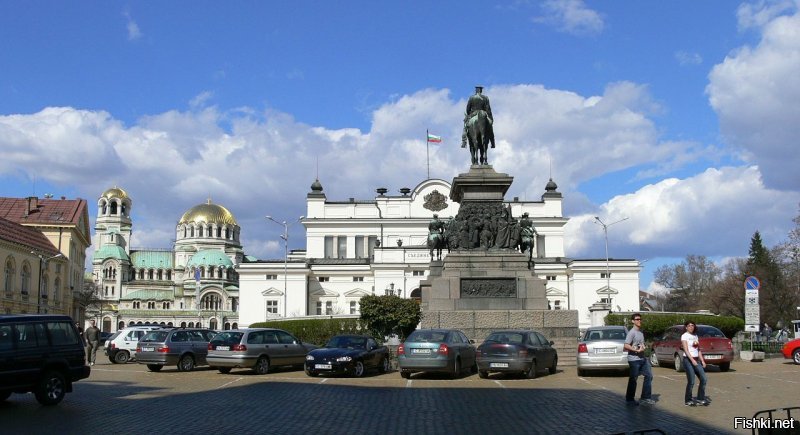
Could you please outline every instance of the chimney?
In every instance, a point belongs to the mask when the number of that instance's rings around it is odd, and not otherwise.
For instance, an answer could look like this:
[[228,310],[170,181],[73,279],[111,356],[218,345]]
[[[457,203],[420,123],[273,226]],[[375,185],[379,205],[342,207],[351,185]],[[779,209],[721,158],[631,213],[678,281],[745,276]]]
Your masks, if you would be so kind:
[[36,196],[26,197],[27,201],[27,208],[25,212],[25,216],[27,216],[31,213],[32,213],[38,210],[38,197]]

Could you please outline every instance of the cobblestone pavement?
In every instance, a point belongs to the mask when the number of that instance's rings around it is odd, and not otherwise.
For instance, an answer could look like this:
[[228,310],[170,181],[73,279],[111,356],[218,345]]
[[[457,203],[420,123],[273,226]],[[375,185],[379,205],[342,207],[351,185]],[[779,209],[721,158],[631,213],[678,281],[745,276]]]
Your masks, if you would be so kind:
[[79,382],[58,407],[40,407],[31,394],[16,394],[0,405],[0,427],[4,434],[57,433],[61,434],[126,433],[200,433],[204,432],[290,434],[302,433],[415,434],[612,433],[657,428],[669,433],[751,433],[734,427],[734,417],[751,417],[759,410],[800,405],[800,367],[778,358],[758,363],[734,362],[729,373],[710,368],[708,388],[712,406],[691,408],[683,406],[684,374],[665,367],[654,367],[653,393],[657,403],[652,406],[625,407],[623,398],[628,376],[612,373],[578,378],[574,367],[563,367],[554,375],[542,374],[533,380],[494,375],[488,380],[471,374],[457,380],[431,375],[414,375],[411,380],[402,379],[397,372],[381,375],[371,374],[364,378],[309,378],[301,371],[284,370],[260,376],[244,370],[233,370],[229,375],[202,368],[186,374],[169,367],[155,374],[138,364],[114,365],[104,360],[93,367],[91,378]]

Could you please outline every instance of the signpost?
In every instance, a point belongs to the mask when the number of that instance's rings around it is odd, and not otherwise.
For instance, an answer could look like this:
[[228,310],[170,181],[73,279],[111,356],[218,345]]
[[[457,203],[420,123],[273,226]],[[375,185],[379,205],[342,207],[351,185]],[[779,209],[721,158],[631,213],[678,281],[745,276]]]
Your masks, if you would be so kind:
[[758,297],[759,297],[760,281],[754,276],[749,276],[744,280],[745,296],[745,331],[752,332],[758,332],[760,324],[760,309]]

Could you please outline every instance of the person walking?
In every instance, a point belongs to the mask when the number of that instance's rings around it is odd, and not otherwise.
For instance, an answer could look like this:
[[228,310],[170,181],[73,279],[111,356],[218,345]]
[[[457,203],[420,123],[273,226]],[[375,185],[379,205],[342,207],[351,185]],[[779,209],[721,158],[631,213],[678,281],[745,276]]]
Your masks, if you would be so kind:
[[96,357],[96,352],[100,345],[100,329],[96,327],[96,321],[91,319],[91,326],[84,331],[84,336],[88,344],[87,355],[88,362],[92,367],[95,363]]
[[630,370],[626,394],[626,406],[636,406],[640,403],[635,400],[638,376],[642,375],[644,378],[640,400],[641,404],[652,405],[656,403],[651,397],[652,382],[653,376],[649,360],[644,355],[645,346],[644,341],[644,336],[641,329],[642,318],[640,313],[634,313],[631,317],[633,326],[628,333],[624,343],[624,350],[628,351],[627,358]]
[[[707,378],[705,372],[706,363],[699,346],[699,340],[696,334],[696,324],[691,321],[686,321],[684,325],[685,331],[681,337],[681,346],[684,353],[682,364],[686,373],[687,383],[685,393],[685,406],[698,406],[696,405],[708,406],[709,403],[705,397],[705,389],[707,382]],[[700,381],[698,389],[697,400],[693,400],[692,395],[693,388],[695,381],[695,374]]]

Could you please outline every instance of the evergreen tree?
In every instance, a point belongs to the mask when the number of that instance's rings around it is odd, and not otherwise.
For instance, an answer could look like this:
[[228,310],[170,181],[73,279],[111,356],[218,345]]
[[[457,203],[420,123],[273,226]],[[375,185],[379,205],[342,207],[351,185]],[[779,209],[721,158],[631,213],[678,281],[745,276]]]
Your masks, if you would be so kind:
[[775,328],[777,322],[781,321],[784,325],[792,318],[794,307],[788,307],[786,303],[791,303],[786,290],[780,267],[774,256],[763,244],[760,234],[757,230],[751,239],[746,274],[758,277],[761,283],[759,294],[761,324],[768,323],[771,327]]

